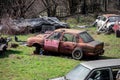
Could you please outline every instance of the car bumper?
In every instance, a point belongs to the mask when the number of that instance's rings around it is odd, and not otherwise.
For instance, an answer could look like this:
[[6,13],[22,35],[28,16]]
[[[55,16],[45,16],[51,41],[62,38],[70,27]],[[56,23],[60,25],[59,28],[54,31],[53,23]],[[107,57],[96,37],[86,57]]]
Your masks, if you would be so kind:
[[99,55],[103,55],[104,54],[104,50],[98,50],[100,51],[90,52],[86,52],[86,55],[91,56]]

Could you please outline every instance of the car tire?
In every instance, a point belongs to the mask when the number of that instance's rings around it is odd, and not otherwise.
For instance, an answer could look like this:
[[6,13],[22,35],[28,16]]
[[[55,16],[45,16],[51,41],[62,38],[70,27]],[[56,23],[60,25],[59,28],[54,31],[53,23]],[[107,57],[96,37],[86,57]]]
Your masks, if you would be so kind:
[[41,48],[39,44],[34,44],[33,47],[34,45],[35,49],[33,53],[35,54],[39,54],[40,52],[40,48]]
[[79,48],[78,48],[74,49],[74,51],[72,53],[72,55],[73,59],[79,60],[83,58],[83,53],[81,49]]

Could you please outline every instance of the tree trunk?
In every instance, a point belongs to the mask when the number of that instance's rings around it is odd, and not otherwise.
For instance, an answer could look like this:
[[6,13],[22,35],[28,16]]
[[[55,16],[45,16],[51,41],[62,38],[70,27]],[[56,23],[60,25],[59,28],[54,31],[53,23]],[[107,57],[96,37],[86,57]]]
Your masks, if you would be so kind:
[[106,12],[107,10],[107,0],[104,0],[104,8]]
[[84,0],[81,7],[82,14],[86,14],[87,13],[87,9],[86,0]]

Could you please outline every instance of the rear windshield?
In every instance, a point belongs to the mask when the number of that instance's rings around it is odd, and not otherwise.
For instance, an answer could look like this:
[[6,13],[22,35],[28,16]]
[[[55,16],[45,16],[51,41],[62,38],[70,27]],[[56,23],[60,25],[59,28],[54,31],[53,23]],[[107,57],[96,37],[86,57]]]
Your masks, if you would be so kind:
[[86,32],[83,32],[79,34],[80,38],[82,38],[85,43],[87,43],[95,40]]

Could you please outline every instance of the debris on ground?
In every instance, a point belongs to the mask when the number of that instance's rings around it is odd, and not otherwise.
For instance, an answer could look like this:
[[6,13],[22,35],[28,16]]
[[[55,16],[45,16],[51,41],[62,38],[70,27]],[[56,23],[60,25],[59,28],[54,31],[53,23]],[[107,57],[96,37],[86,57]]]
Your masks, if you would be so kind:
[[4,53],[7,49],[8,46],[8,42],[12,40],[10,38],[6,38],[0,37],[0,53]]

